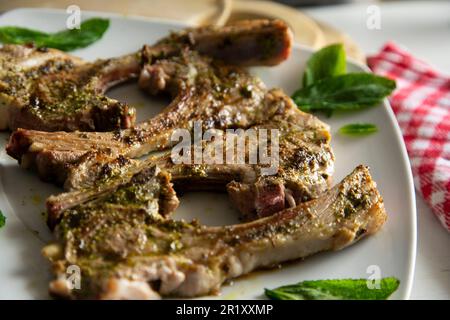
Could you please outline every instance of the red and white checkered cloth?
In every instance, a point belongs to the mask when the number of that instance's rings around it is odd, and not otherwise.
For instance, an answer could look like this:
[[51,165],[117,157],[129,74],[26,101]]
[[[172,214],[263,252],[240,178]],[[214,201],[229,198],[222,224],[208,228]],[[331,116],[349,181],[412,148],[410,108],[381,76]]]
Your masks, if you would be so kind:
[[374,73],[396,80],[397,88],[390,98],[391,104],[402,132],[411,163],[416,189],[420,192],[435,214],[447,230],[450,231],[450,77],[439,73],[427,64],[414,57],[403,49],[392,43],[388,43],[379,54],[368,58],[368,64]]

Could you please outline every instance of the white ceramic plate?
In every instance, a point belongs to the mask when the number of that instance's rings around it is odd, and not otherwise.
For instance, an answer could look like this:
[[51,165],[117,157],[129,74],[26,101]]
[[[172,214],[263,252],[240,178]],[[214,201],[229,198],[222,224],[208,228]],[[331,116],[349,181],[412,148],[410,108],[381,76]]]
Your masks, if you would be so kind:
[[[308,279],[365,278],[369,276],[367,272],[369,266],[375,265],[380,268],[381,276],[395,276],[402,282],[392,298],[397,299],[407,299],[412,285],[416,246],[416,216],[413,183],[406,151],[396,122],[387,100],[382,105],[355,113],[323,119],[331,125],[333,137],[332,145],[336,156],[336,171],[334,179],[336,183],[360,163],[368,165],[384,199],[389,218],[380,232],[342,251],[323,253],[298,262],[290,263],[280,269],[255,273],[224,287],[220,296],[211,298],[227,299],[261,298],[265,287],[271,288]],[[35,174],[21,169],[14,160],[6,155],[4,147],[9,134],[0,133],[0,207],[7,219],[6,226],[0,230],[0,299],[20,299],[47,298],[47,283],[50,278],[48,264],[40,254],[41,247],[52,238],[42,217],[46,197],[61,190],[39,180]],[[85,49],[75,51],[74,54],[90,60],[115,56],[138,50],[144,43],[150,43],[183,26],[173,22],[135,18],[99,13],[83,13],[83,18],[100,15],[111,17],[111,26],[101,40]],[[229,203],[225,194],[205,193],[191,193],[182,197],[180,206],[174,217],[192,218],[191,212],[200,213],[199,220],[208,225],[221,225],[237,222],[237,215]],[[296,47],[288,61],[276,67],[252,69],[271,87],[275,86],[283,88],[287,93],[291,93],[297,88],[307,59],[312,54],[309,48]],[[65,27],[66,13],[62,11],[27,9],[21,9],[8,12],[0,16],[0,25],[16,25],[50,31],[60,30]],[[157,113],[164,105],[164,101],[154,101],[140,92],[133,83],[111,90],[109,95],[126,101],[136,106],[141,120]],[[379,128],[379,133],[363,138],[349,138],[340,136],[335,132],[342,125],[360,121],[375,123]],[[351,71],[367,70],[365,67],[349,62],[348,66]]]

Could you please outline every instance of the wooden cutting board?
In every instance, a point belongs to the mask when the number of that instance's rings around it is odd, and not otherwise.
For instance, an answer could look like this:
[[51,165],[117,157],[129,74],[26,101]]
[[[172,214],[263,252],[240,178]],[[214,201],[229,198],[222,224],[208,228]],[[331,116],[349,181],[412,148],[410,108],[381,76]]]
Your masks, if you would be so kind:
[[223,20],[222,15],[226,15],[225,20],[229,15],[225,7],[228,1],[220,0],[15,0],[13,1],[0,1],[0,10],[1,12],[23,7],[39,7],[64,9],[71,5],[77,5],[82,10],[111,12],[129,15],[152,17],[169,19],[181,21],[195,25],[209,23],[217,21],[219,22]]
[[0,11],[2,12],[22,7],[40,7],[65,9],[70,5],[77,4],[82,10],[97,11],[105,11],[137,16],[155,17],[181,21],[193,25],[201,25],[212,24],[221,26],[240,19],[257,18],[277,18],[285,20],[293,30],[296,42],[318,49],[328,44],[340,42],[344,43],[348,56],[364,64],[365,58],[364,54],[355,42],[347,35],[342,33],[323,22],[319,22],[304,14],[300,10],[270,1],[250,0],[127,0],[19,0],[0,2]]

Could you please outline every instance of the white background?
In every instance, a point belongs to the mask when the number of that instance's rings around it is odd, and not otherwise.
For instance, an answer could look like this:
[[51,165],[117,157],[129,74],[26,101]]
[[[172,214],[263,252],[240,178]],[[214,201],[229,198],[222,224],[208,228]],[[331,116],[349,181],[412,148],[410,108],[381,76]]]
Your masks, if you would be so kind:
[[[310,16],[326,22],[338,29],[349,34],[361,47],[368,55],[373,54],[380,50],[384,43],[391,40],[406,47],[416,56],[428,62],[445,74],[450,75],[450,1],[403,1],[399,2],[375,3],[381,8],[381,30],[367,30],[366,25],[367,14],[366,9],[371,4],[349,4],[314,8],[305,10]],[[415,278],[411,295],[411,299],[450,299],[450,234],[442,227],[429,208],[417,192],[418,235],[417,256]]]

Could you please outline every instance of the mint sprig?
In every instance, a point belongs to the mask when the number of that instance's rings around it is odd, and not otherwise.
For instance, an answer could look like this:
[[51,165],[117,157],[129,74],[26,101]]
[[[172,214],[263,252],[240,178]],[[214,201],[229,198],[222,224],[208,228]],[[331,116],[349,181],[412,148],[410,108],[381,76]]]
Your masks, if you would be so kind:
[[323,112],[330,116],[336,111],[353,111],[377,105],[386,97],[390,95],[396,87],[395,81],[387,78],[375,75],[371,73],[346,73],[345,52],[342,45],[331,45],[320,50],[311,56],[307,63],[306,69],[303,78],[303,88],[298,89],[292,96],[299,109],[306,112]]
[[395,87],[395,82],[387,78],[368,73],[352,73],[329,78],[323,79],[316,82],[309,86],[296,91],[293,95],[293,100],[301,110],[307,112],[322,111],[328,114],[331,114],[336,111],[352,111],[376,105],[381,102],[383,98],[391,94]]
[[21,27],[9,26],[0,27],[0,42],[7,44],[25,44],[32,43],[37,47],[44,47],[55,48],[64,51],[69,51],[80,48],[86,47],[100,39],[109,27],[109,20],[101,18],[93,18],[87,20],[80,24],[80,29],[64,30],[53,33],[48,33]]
[[275,289],[265,289],[265,293],[268,298],[276,300],[386,300],[399,286],[400,282],[397,278],[391,277],[380,279],[380,284],[379,289],[375,288],[369,288],[367,284],[367,279],[347,279],[327,280],[305,281],[292,285],[283,286]]

